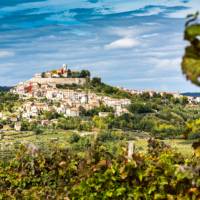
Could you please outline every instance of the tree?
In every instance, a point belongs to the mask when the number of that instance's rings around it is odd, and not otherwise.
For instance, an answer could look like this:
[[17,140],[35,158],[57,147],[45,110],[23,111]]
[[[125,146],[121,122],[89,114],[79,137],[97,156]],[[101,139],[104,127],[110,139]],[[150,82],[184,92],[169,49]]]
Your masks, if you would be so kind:
[[72,143],[77,143],[80,139],[81,138],[79,134],[75,133],[74,133],[69,137],[69,141],[72,145]]
[[135,102],[137,103],[132,103],[128,108],[131,113],[137,113],[139,114],[142,113],[140,114],[145,113],[150,113],[152,112],[151,105],[142,103],[140,102]]
[[141,97],[146,100],[150,98],[150,96],[149,92],[145,92],[141,94]]
[[86,70],[82,70],[80,74],[80,77],[83,78],[89,78],[90,76],[90,71]]
[[38,126],[37,126],[34,131],[36,135],[39,135],[43,133],[44,132],[42,128]]
[[94,77],[91,82],[92,85],[95,86],[102,84],[101,83],[101,78],[97,77]]
[[56,112],[54,111],[44,111],[43,113],[44,119],[46,119],[50,120],[55,119],[61,116]]
[[26,120],[22,120],[21,123],[21,129],[22,131],[26,131],[30,130],[30,123]]
[[72,75],[72,73],[70,69],[67,70],[68,77],[71,77]]
[[188,41],[191,44],[185,48],[185,54],[182,61],[182,70],[183,72],[186,76],[186,78],[196,85],[200,86],[200,37],[200,25],[197,20],[198,18],[199,13],[198,12],[193,15],[189,15],[187,20],[186,25],[184,36],[184,39]]
[[103,118],[102,118],[98,116],[94,116],[93,119],[93,121],[96,127],[103,130],[108,128],[108,121],[107,120],[109,119],[105,118],[107,119]]
[[42,72],[41,76],[42,78],[46,78],[46,73],[44,72]]

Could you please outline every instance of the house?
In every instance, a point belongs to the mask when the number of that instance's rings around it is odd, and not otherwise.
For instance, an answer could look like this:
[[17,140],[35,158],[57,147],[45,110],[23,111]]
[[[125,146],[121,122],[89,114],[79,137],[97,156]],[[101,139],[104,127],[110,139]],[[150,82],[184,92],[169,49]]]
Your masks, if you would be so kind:
[[88,103],[88,96],[84,94],[81,94],[80,99],[80,103],[83,104],[84,104]]
[[37,78],[41,78],[42,77],[41,73],[37,73],[37,75],[36,73],[34,77]]
[[28,102],[24,104],[22,110],[22,117],[24,118],[28,118],[28,119],[33,117],[37,117],[40,113],[40,112],[44,111],[48,111],[50,110],[49,106],[45,103],[40,103]]
[[50,72],[45,72],[44,76],[45,74],[45,78],[51,78],[52,77],[52,73]]
[[24,118],[28,119],[32,116],[31,115],[29,112],[26,112],[22,113],[22,118]]
[[59,78],[61,76],[57,74],[52,74],[52,78]]
[[125,113],[128,113],[128,110],[126,108],[118,107],[117,108],[115,112],[115,115],[118,116],[120,116]]
[[42,126],[48,126],[50,123],[50,121],[48,120],[42,120],[41,123]]
[[11,116],[13,117],[10,117],[10,121],[13,122],[17,122],[18,120],[19,119],[15,116]]
[[14,125],[14,129],[17,131],[21,131],[21,122],[16,122]]
[[0,112],[0,117],[2,120],[3,116],[4,116],[2,112]]
[[62,114],[62,113],[65,114],[66,112],[67,106],[63,104],[62,104],[58,107],[54,107],[57,113]]
[[195,98],[193,97],[188,96],[187,98],[189,103],[192,104],[195,102]]
[[111,112],[99,112],[99,117],[103,117],[103,118],[108,116],[110,113]]
[[64,116],[67,117],[75,117],[79,116],[79,109],[75,108],[67,108],[65,113]]
[[195,100],[195,102],[200,103],[200,97],[196,97]]
[[51,124],[56,124],[54,125],[58,124],[58,119],[53,119],[49,122],[51,122]]

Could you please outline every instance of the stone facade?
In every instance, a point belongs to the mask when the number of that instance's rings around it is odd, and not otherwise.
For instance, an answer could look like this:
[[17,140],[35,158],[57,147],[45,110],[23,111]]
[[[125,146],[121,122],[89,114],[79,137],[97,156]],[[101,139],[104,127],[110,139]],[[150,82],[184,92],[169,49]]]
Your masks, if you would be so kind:
[[62,85],[66,84],[73,85],[71,84],[84,85],[86,82],[86,78],[37,78],[35,77],[31,79],[27,82],[33,83],[46,84],[62,84]]

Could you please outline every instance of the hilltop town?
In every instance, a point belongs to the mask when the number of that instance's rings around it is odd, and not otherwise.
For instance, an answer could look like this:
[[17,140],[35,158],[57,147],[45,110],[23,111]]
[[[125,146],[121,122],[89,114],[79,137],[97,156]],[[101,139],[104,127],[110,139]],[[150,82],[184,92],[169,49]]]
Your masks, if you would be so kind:
[[[21,122],[25,120],[31,123],[37,122],[43,126],[57,124],[58,120],[56,116],[70,117],[79,117],[93,112],[100,117],[105,118],[112,114],[117,117],[119,117],[129,112],[129,108],[133,101],[133,96],[147,96],[151,98],[157,97],[166,102],[166,98],[173,97],[174,101],[182,101],[184,98],[192,108],[199,100],[194,98],[184,97],[178,93],[172,93],[149,91],[139,91],[113,87],[102,83],[100,78],[96,77],[91,78],[91,73],[87,70],[75,71],[70,69],[64,64],[61,68],[45,72],[35,74],[31,79],[18,84],[10,90],[11,94],[19,96],[19,100],[16,106],[12,106],[12,112],[4,111],[0,111],[0,118],[3,120],[4,126],[0,128],[4,130],[14,129],[20,131],[22,128]],[[44,117],[45,112],[55,116],[56,117]],[[6,120],[11,123],[5,123]]]
[[[31,120],[39,116],[44,111],[54,112],[62,114],[66,117],[76,117],[80,115],[82,110],[90,110],[98,107],[102,105],[113,108],[115,115],[119,116],[124,113],[128,112],[126,107],[132,102],[128,99],[119,99],[113,98],[106,96],[99,95],[89,90],[81,89],[81,87],[90,82],[90,72],[86,70],[78,71],[73,71],[67,68],[67,65],[63,65],[60,69],[39,73],[41,74],[35,74],[34,77],[29,80],[20,83],[13,88],[12,87],[11,93],[19,95],[20,99],[24,100],[23,106],[19,108],[18,113],[24,118]],[[105,112],[100,112],[99,116],[105,116],[109,114]]]

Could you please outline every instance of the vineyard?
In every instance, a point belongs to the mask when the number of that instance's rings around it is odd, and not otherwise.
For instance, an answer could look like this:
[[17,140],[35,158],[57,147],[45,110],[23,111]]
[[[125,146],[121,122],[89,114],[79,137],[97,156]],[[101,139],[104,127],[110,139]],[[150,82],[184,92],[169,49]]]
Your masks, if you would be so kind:
[[[56,132],[51,130],[47,130],[46,133],[40,135],[36,135],[36,134],[30,131],[30,132],[25,131],[23,132],[13,132],[15,131],[1,133],[0,148],[0,159],[3,160],[9,159],[13,157],[13,155],[19,148],[21,144],[25,144],[32,143],[37,146],[43,149],[47,149],[49,145],[54,144],[56,143],[58,146],[63,147],[68,147],[68,149],[71,145],[69,141],[70,136],[71,136],[76,133],[78,133],[81,137],[88,136],[90,137],[95,135],[97,133],[93,132],[79,132],[71,130],[72,131],[65,131],[61,130]],[[125,138],[123,142],[127,142],[131,140],[134,141],[134,144],[139,151],[146,152],[147,150],[147,146],[148,146],[146,137],[147,139],[149,135],[150,134],[143,132],[126,132],[123,134],[127,135],[131,135],[131,138]],[[192,150],[192,143],[196,140],[192,140],[174,139],[175,140],[169,139],[171,140],[165,140],[165,143],[170,145],[171,146],[179,152],[187,156],[191,156],[193,151]]]
[[199,158],[195,156],[186,158],[172,149],[170,146],[156,140],[149,140],[147,146],[147,152],[143,153],[136,150],[133,154],[131,160],[127,160],[127,151],[125,146],[118,147],[118,152],[112,153],[111,149],[101,142],[101,138],[97,137],[91,144],[83,154],[77,154],[76,150],[72,148],[58,148],[55,144],[51,146],[51,150],[47,152],[42,149],[38,149],[36,145],[22,145],[13,159],[8,162],[1,162],[0,167],[0,199],[80,199],[87,200],[100,199],[155,199],[177,199],[184,200],[200,198],[200,167]]
[[[75,199],[91,200],[96,199],[134,199],[138,200],[143,199],[198,199],[200,196],[200,185],[199,172],[200,167],[199,158],[194,155],[194,150],[192,150],[192,141],[186,140],[167,140],[163,141],[155,140],[146,140],[147,133],[132,132],[122,133],[118,131],[89,134],[84,132],[80,133],[75,131],[61,131],[56,133],[49,130],[47,134],[36,135],[31,132],[9,132],[5,133],[1,140],[0,183],[0,199],[50,199],[64,199],[68,200]],[[127,145],[130,140],[134,142],[135,148],[131,160],[127,158]]]
[[[13,132],[5,132],[1,133],[0,148],[0,159],[3,160],[8,160],[14,156],[15,152],[19,149],[20,145],[25,144],[32,143],[42,149],[47,149],[49,145],[50,144],[58,140],[57,135],[58,134],[54,134],[38,136],[35,133],[31,132],[17,132],[11,131]],[[62,136],[62,132],[60,135],[59,133],[59,138],[62,142],[63,145],[65,145],[65,140]],[[67,136],[67,134],[65,138],[69,137]]]

